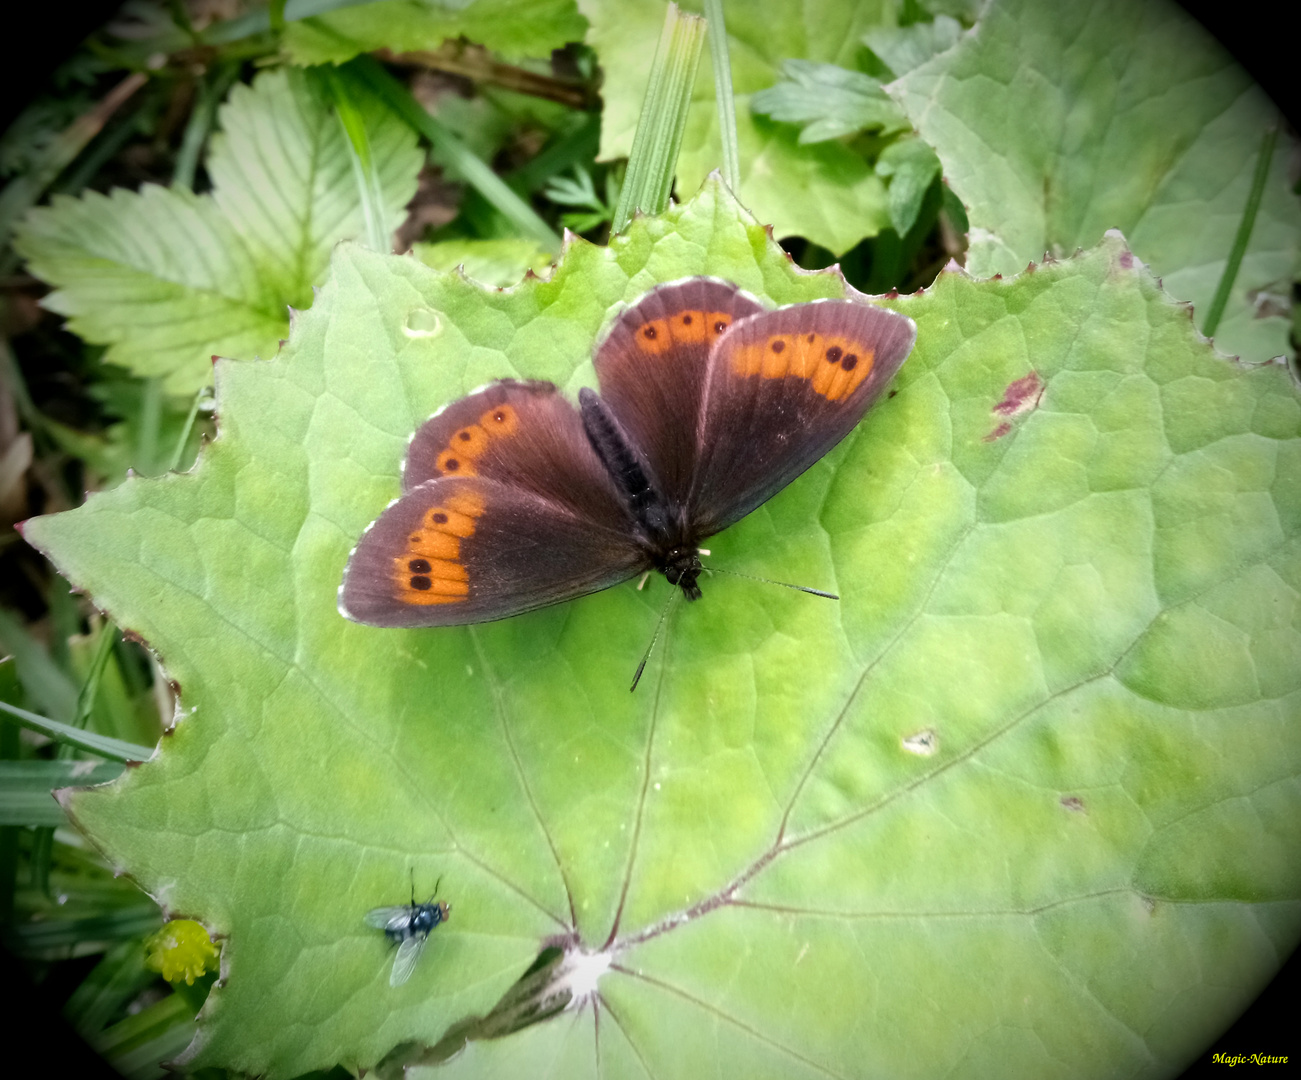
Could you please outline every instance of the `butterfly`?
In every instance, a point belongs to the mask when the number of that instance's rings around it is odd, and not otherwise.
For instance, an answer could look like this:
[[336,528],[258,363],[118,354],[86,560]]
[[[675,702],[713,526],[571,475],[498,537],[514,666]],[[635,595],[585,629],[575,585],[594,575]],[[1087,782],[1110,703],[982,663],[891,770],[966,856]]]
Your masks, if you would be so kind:
[[889,383],[913,347],[916,330],[912,319],[865,302],[825,300],[770,309],[727,280],[694,277],[654,287],[614,319],[593,357],[601,393],[582,389],[576,407],[550,382],[500,379],[444,407],[414,432],[402,470],[402,494],[368,527],[349,557],[339,591],[339,611],[350,620],[382,627],[450,626],[501,619],[601,590],[646,571],[659,571],[691,601],[700,598],[700,542],[736,522],[785,487],[847,436]]
[[[434,903],[434,896],[427,903],[416,904],[413,879],[411,904],[373,908],[364,915],[365,924],[383,930],[390,941],[399,943],[390,976],[390,987],[397,987],[408,980],[433,930],[450,917],[450,905],[446,902]],[[436,882],[434,893],[436,897],[438,886]]]

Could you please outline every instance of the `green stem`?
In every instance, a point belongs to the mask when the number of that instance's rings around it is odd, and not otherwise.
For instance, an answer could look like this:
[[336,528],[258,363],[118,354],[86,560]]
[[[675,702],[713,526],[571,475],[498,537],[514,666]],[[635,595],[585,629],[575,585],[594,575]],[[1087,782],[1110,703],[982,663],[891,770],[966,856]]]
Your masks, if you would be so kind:
[[1215,294],[1208,309],[1201,331],[1208,339],[1213,337],[1226,308],[1231,290],[1238,273],[1254,227],[1268,177],[1272,156],[1279,129],[1275,123],[1265,132],[1258,158],[1251,188],[1243,213],[1236,236]]
[[192,190],[199,160],[213,123],[218,105],[238,75],[240,68],[239,63],[230,63],[200,81],[194,106],[183,135],[173,171],[172,188]]
[[734,194],[739,193],[739,154],[729,53],[722,0],[705,0],[704,7],[709,29],[709,38],[714,77],[716,102],[723,163],[722,170],[724,181]]
[[348,65],[403,121],[435,145],[459,176],[518,228],[522,234],[534,239],[549,252],[558,253],[561,247],[561,239],[534,210],[448,129],[427,112],[412,96],[408,90],[371,57],[361,55]]
[[677,161],[704,39],[705,21],[698,16],[682,14],[675,3],[670,2],[652,66],[646,93],[633,142],[620,199],[611,227],[612,234],[622,232],[638,210],[651,214],[661,213],[667,208],[671,194]]

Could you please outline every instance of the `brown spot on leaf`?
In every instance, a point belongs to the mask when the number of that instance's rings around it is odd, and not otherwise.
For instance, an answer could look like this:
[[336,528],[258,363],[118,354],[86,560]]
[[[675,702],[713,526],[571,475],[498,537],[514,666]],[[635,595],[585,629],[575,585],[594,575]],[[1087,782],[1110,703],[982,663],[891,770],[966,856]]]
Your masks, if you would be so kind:
[[1038,406],[1044,392],[1045,384],[1036,371],[1032,370],[1029,374],[1009,384],[1002,399],[993,407],[992,412],[1001,416],[1010,417],[1032,410]]

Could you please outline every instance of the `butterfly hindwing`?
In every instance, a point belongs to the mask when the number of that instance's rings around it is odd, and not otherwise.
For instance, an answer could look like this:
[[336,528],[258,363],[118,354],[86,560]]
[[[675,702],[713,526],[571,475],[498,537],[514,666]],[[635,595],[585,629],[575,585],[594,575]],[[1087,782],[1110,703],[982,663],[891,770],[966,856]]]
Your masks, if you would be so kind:
[[746,515],[801,474],[846,436],[858,423],[895,374],[912,348],[916,331],[912,320],[885,309],[851,301],[828,300],[761,312],[739,322],[722,335],[711,352],[698,437],[698,461],[687,513],[700,537],[710,536]]
[[697,277],[656,287],[616,318],[598,348],[594,360],[602,400],[618,420],[625,434],[646,460],[656,489],[674,506],[685,502],[696,466],[697,428],[710,348],[734,322],[765,308],[733,284],[713,278]]
[[339,594],[339,611],[352,620],[378,626],[411,627],[459,625],[500,619],[606,588],[644,568],[645,555],[632,541],[627,523],[617,529],[518,485],[477,477],[442,477],[425,482],[394,502],[365,533],[350,557]]
[[604,588],[634,573],[645,559],[632,540],[629,515],[588,440],[578,412],[551,383],[502,380],[453,403],[430,419],[413,435],[403,472],[404,494],[371,525],[350,557],[339,594],[340,611],[351,619],[373,625],[395,627],[456,625],[502,618]]

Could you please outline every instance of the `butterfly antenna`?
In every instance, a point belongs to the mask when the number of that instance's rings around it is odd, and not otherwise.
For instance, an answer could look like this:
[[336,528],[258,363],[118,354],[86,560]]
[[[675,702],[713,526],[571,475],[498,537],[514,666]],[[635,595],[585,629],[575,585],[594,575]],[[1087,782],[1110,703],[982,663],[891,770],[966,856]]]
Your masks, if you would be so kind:
[[630,692],[635,691],[641,677],[660,634],[669,610],[678,593],[675,588],[670,594],[658,620],[654,634],[637,668],[630,687]]
[[742,573],[735,571],[711,567],[701,567],[710,573],[721,573],[769,584],[785,587],[813,595],[834,600],[840,600],[839,595],[808,587]]

